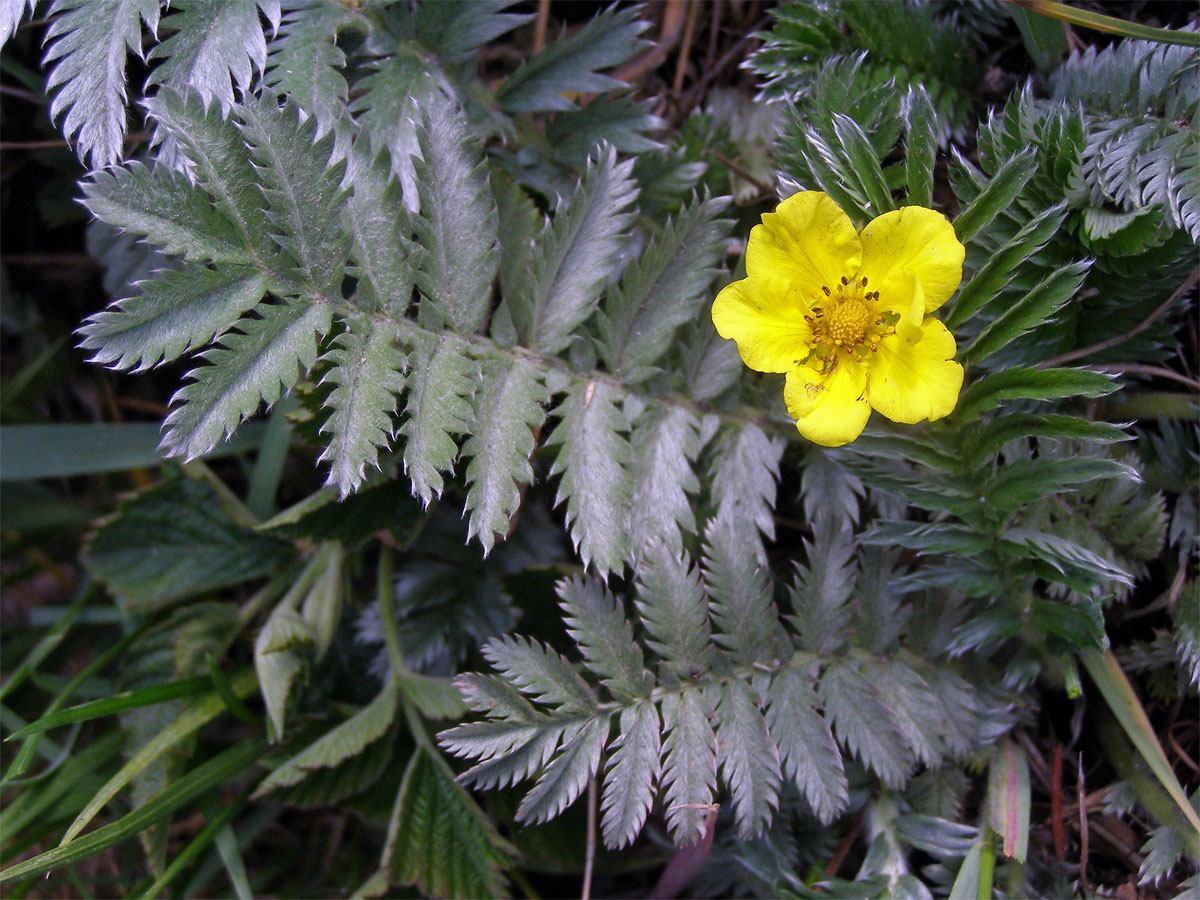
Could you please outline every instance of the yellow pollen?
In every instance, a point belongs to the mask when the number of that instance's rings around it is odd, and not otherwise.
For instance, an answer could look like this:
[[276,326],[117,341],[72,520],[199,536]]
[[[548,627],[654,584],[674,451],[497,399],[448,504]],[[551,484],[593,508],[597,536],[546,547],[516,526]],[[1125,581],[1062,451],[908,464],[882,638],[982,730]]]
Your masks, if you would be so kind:
[[825,331],[831,343],[849,349],[863,342],[871,321],[870,313],[862,301],[852,297],[832,307],[825,316]]

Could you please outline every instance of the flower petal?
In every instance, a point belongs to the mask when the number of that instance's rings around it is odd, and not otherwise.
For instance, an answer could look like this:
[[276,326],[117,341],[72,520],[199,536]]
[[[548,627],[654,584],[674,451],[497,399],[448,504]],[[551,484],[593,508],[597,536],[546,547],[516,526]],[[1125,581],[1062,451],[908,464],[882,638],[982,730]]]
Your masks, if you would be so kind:
[[935,310],[951,297],[961,281],[965,249],[956,237],[953,227],[941,213],[923,207],[911,206],[886,213],[871,221],[861,233],[863,252],[861,273],[868,277],[869,287],[880,292],[882,302],[887,303],[889,292],[897,288],[895,281],[901,271],[907,269],[915,273],[924,291],[926,313]]
[[863,397],[867,381],[865,371],[861,365],[851,360],[841,360],[833,372],[827,375],[816,372],[808,367],[795,368],[787,374],[784,392],[785,403],[790,414],[795,418],[798,431],[805,437],[815,443],[829,447],[841,446],[854,440],[861,434],[870,414],[870,406]]
[[831,286],[844,276],[852,276],[858,270],[862,257],[861,242],[849,218],[828,195],[817,191],[802,191],[784,200],[774,212],[762,215],[762,223],[751,230],[746,257],[747,273],[752,277],[767,275],[789,279],[806,291],[817,290],[823,285]]
[[928,316],[921,327],[922,337],[915,343],[904,339],[900,334],[888,336],[879,342],[871,366],[867,395],[871,407],[894,422],[912,424],[927,419],[931,421],[947,416],[955,407],[962,385],[964,372],[961,365],[953,360],[956,349],[955,339],[941,321]]
[[808,356],[813,331],[804,318],[811,308],[798,286],[780,278],[764,277],[752,277],[729,284],[721,290],[713,304],[712,319],[721,337],[734,339],[743,360],[748,367],[761,372],[784,373],[794,368]]

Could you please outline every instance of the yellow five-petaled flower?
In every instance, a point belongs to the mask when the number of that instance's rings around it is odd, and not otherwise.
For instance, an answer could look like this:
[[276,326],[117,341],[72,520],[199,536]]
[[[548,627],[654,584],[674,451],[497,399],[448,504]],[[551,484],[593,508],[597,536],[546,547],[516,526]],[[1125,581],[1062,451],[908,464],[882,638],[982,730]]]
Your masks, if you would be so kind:
[[908,424],[942,418],[954,410],[963,380],[963,368],[953,360],[957,344],[947,328],[930,314],[948,300],[961,281],[964,249],[944,215],[928,208],[911,206],[880,215],[858,233],[843,210],[825,193],[805,190],[788,198],[751,230],[746,253],[747,278],[727,285],[715,299],[711,317],[720,336],[735,339],[744,364],[760,372],[786,373],[784,400],[801,434],[819,444],[838,447],[859,437],[873,409],[895,422]]

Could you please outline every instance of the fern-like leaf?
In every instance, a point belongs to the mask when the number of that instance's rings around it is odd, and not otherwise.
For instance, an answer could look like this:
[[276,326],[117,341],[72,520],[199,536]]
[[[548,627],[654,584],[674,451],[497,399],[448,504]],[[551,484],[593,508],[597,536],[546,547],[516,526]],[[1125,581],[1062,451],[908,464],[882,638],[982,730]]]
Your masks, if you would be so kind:
[[814,538],[812,542],[804,541],[808,566],[797,566],[797,585],[792,591],[793,622],[797,627],[802,647],[825,655],[839,650],[847,639],[847,627],[851,612],[850,601],[855,581],[854,539],[848,522],[828,514],[818,516],[813,523]]
[[717,708],[718,726],[718,754],[724,779],[732,791],[735,816],[740,834],[746,837],[760,833],[771,818],[772,810],[778,807],[778,794],[781,781],[778,750],[768,731],[752,688],[745,680],[732,679],[726,683]]
[[411,49],[401,47],[371,64],[375,71],[357,80],[352,86],[351,110],[375,148],[388,147],[393,174],[400,179],[405,204],[410,212],[417,212],[420,206],[413,160],[420,152],[417,136],[417,124],[421,121],[422,111],[436,95],[447,99],[455,95],[441,70]]
[[566,519],[576,549],[585,565],[594,565],[601,574],[623,569],[628,547],[627,521],[630,497],[627,471],[630,455],[627,418],[617,402],[617,391],[607,382],[593,380],[586,382],[574,381],[556,412],[559,421],[546,443],[559,449],[550,475],[561,475],[555,504],[566,502]]
[[509,895],[503,868],[516,857],[516,852],[495,830],[488,818],[464,790],[426,750],[418,748],[405,771],[390,820],[383,855],[383,867],[390,881],[400,884],[416,884],[424,896],[449,897],[504,897]]
[[377,466],[378,448],[387,446],[393,433],[393,419],[398,395],[403,387],[404,356],[396,345],[396,330],[385,321],[348,319],[346,330],[339,335],[334,346],[322,358],[333,366],[321,381],[335,386],[324,403],[331,413],[321,427],[321,433],[330,433],[330,442],[318,460],[331,464],[327,484],[336,485],[343,498],[361,485],[367,466]]
[[524,358],[495,356],[482,360],[483,385],[476,397],[474,427],[463,448],[463,455],[470,460],[465,472],[468,485],[466,508],[469,512],[468,538],[478,537],[486,555],[493,547],[497,536],[503,537],[510,529],[510,519],[521,504],[521,488],[534,478],[530,461],[536,442],[535,435],[543,424],[548,393],[539,370]]
[[475,385],[478,363],[466,354],[466,347],[458,338],[422,334],[412,353],[406,408],[406,417],[400,433],[406,438],[403,454],[405,471],[412,482],[413,492],[426,505],[442,491],[444,481],[440,473],[452,469],[458,450],[453,436],[468,431],[472,418],[470,397]]
[[411,230],[399,183],[391,177],[390,165],[384,152],[371,159],[364,143],[356,146],[350,158],[348,176],[353,189],[343,210],[343,225],[352,236],[349,274],[357,278],[358,307],[371,312],[381,312],[396,318],[402,317],[410,305],[414,286],[415,264],[421,250],[410,240]]
[[710,473],[711,493],[717,511],[716,517],[729,524],[732,534],[743,543],[744,549],[766,565],[766,555],[757,531],[769,538],[774,536],[773,512],[783,446],[781,441],[770,439],[757,425],[747,424],[728,428],[720,438],[715,451]]
[[636,553],[652,540],[659,539],[674,552],[681,552],[683,545],[683,535],[695,533],[696,526],[692,500],[700,486],[692,467],[699,452],[699,423],[694,415],[682,406],[651,406],[635,421],[631,443],[632,456],[630,470],[633,481],[629,521],[630,547]]
[[621,82],[598,72],[603,69],[618,65],[638,52],[646,44],[637,37],[650,24],[639,19],[640,9],[633,6],[619,11],[615,6],[602,12],[573,34],[559,38],[522,66],[497,90],[497,99],[507,112],[527,112],[574,109],[574,105],[563,93],[601,93],[622,86]]
[[256,4],[247,1],[231,3],[221,0],[174,0],[172,12],[161,21],[162,30],[174,33],[150,51],[149,60],[162,60],[151,72],[147,84],[167,86],[181,93],[190,88],[195,89],[205,104],[217,101],[224,112],[228,112],[235,100],[234,88],[246,92],[256,72],[261,73],[265,67],[267,54],[265,38]]
[[267,59],[264,83],[278,94],[291,97],[300,107],[316,117],[318,135],[325,134],[342,114],[348,93],[348,86],[342,71],[346,63],[345,53],[337,44],[339,32],[359,22],[354,10],[342,4],[327,3],[322,0],[305,0],[294,4],[283,17],[277,34],[267,47]]
[[912,756],[891,713],[880,697],[879,689],[854,666],[843,662],[835,662],[826,668],[819,683],[819,692],[825,711],[841,741],[890,787],[899,787],[906,780],[913,763]]
[[560,582],[557,591],[560,598],[568,633],[579,648],[590,670],[600,676],[602,684],[616,695],[625,698],[648,697],[650,688],[649,673],[645,670],[641,646],[634,641],[631,626],[617,602],[604,586],[592,580],[573,579]]
[[775,676],[768,691],[767,723],[771,734],[777,743],[784,775],[792,780],[808,801],[819,821],[830,823],[848,804],[848,787],[840,752],[828,725],[816,711],[818,698],[807,678],[791,667],[786,667]]
[[139,296],[121,300],[108,309],[90,316],[79,330],[81,348],[96,351],[89,361],[123,369],[135,367],[138,372],[175,359],[184,353],[203,346],[258,304],[267,291],[269,278],[259,272],[242,266],[227,266],[217,269],[167,270],[155,280],[141,283]]
[[655,783],[660,773],[661,740],[659,714],[654,704],[642,701],[623,711],[620,720],[620,737],[609,763],[602,802],[604,843],[610,848],[619,849],[632,843],[644,824],[653,801]]
[[663,702],[663,717],[667,732],[663,747],[662,781],[666,792],[666,816],[673,837],[678,845],[690,844],[702,836],[709,806],[712,802],[717,776],[716,739],[710,720],[711,707],[698,689],[688,689],[677,695],[668,695]]
[[716,217],[726,208],[723,200],[704,199],[696,201],[682,211],[627,269],[618,287],[609,293],[598,321],[601,355],[607,367],[627,383],[634,384],[651,377],[655,371],[654,365],[666,351],[678,326],[697,316],[724,250],[724,239],[729,223]]
[[491,640],[483,649],[484,657],[508,680],[539,703],[549,705],[568,713],[584,712],[596,706],[596,697],[565,658],[535,641],[523,639],[519,636],[505,636]]
[[182,256],[188,260],[249,264],[255,262],[252,250],[241,243],[231,223],[215,209],[203,192],[197,190],[180,174],[161,166],[151,170],[135,160],[124,167],[96,173],[91,181],[82,185],[86,206],[95,216],[108,224],[145,237],[147,241],[162,248],[165,253]]
[[245,246],[253,249],[258,260],[266,260],[275,253],[270,237],[270,223],[263,210],[263,197],[258,188],[259,176],[251,162],[243,138],[231,120],[223,118],[217,105],[205,106],[194,91],[184,95],[165,90],[144,102],[148,111],[179,145],[197,182],[212,195],[214,206],[232,222]]
[[62,129],[65,136],[76,141],[79,158],[94,168],[102,168],[120,161],[126,126],[126,105],[125,63],[128,52],[141,53],[143,23],[151,33],[158,28],[160,0],[57,0],[49,9],[50,24],[46,36],[47,49],[43,63],[50,69],[46,84],[47,94],[59,87],[50,108],[51,119],[56,120],[65,113]]
[[519,822],[546,822],[558,815],[577,798],[597,771],[601,755],[606,745],[610,728],[610,717],[605,714],[591,717],[571,739],[565,742],[559,753],[544,770],[537,782],[518,807],[516,818]]
[[445,322],[460,333],[471,334],[480,327],[490,307],[491,289],[498,265],[496,209],[479,148],[469,135],[465,117],[452,102],[435,95],[425,104],[418,140],[422,158],[413,162],[422,212],[413,220],[423,252],[417,278],[424,298],[420,312],[422,320],[440,327]]
[[259,307],[260,317],[237,320],[238,332],[226,333],[219,346],[202,354],[208,365],[192,370],[188,375],[193,380],[178,391],[171,401],[178,406],[163,422],[167,430],[160,448],[169,455],[192,459],[205,453],[232,433],[240,422],[252,415],[264,400],[269,406],[278,399],[282,390],[290,389],[300,378],[302,369],[310,368],[317,359],[317,339],[329,331],[331,314],[324,305],[288,302],[277,305]]
[[613,266],[629,216],[624,210],[634,200],[636,189],[632,176],[632,161],[617,163],[615,149],[609,147],[600,151],[598,160],[589,164],[587,174],[567,205],[560,204],[553,221],[542,234],[538,256],[533,264],[532,285],[529,293],[507,297],[508,307],[519,338],[528,346],[549,354],[558,353],[570,344],[579,325],[591,315]]
[[337,293],[351,240],[341,224],[341,211],[346,201],[346,191],[342,184],[345,162],[331,164],[332,134],[316,140],[316,122],[311,116],[302,120],[300,108],[292,101],[280,111],[274,98],[267,95],[239,109],[242,126],[258,175],[259,186],[267,203],[266,213],[275,227],[271,236],[296,263],[295,273],[303,284],[324,294]]
[[639,570],[637,604],[639,615],[648,632],[647,643],[663,660],[664,664],[680,678],[687,679],[696,674],[707,672],[713,661],[708,619],[708,606],[697,570],[689,566],[686,559],[678,557],[658,541],[647,548]]
[[728,522],[714,518],[705,532],[704,576],[711,603],[716,641],[727,649],[735,664],[751,665],[760,660],[776,658],[778,611],[773,602],[769,573],[753,556],[744,553]]

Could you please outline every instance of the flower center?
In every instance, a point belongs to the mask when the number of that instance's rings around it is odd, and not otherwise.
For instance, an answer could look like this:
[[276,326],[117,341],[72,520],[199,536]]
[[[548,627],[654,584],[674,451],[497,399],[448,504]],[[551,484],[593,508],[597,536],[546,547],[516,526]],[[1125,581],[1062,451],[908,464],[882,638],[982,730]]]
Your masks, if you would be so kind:
[[900,316],[893,312],[878,312],[876,306],[879,300],[879,291],[866,291],[868,281],[865,276],[853,281],[844,276],[831,288],[823,284],[819,292],[814,290],[810,293],[815,302],[809,315],[805,317],[813,330],[813,346],[807,357],[797,363],[813,365],[820,372],[830,371],[836,367],[839,351],[860,362],[865,361],[868,353],[876,350],[880,339],[893,333]]

